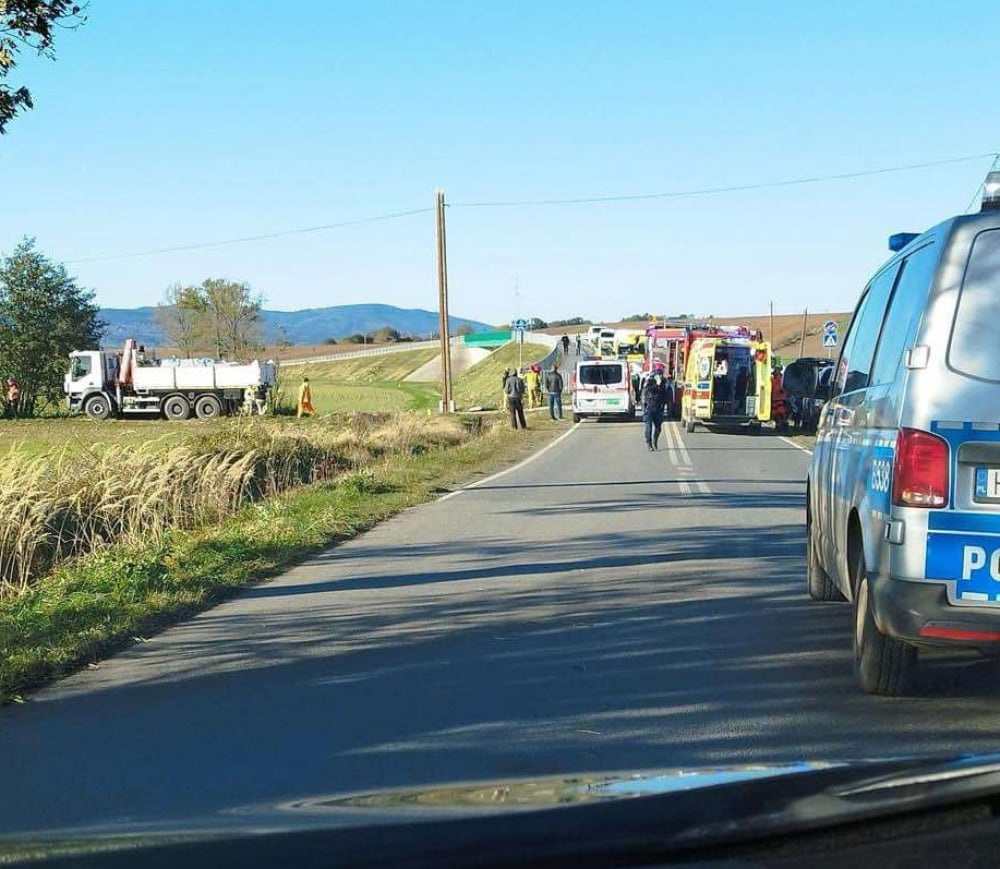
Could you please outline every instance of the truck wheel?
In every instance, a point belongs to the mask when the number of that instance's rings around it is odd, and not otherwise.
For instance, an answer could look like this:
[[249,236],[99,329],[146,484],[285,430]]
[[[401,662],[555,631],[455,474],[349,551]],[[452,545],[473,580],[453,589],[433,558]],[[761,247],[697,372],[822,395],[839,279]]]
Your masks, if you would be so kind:
[[183,395],[170,395],[163,403],[163,413],[166,419],[171,420],[184,420],[188,419],[191,413],[191,405]]
[[223,410],[222,404],[216,396],[212,395],[201,395],[196,401],[194,409],[196,416],[200,419],[212,419],[221,415]]
[[844,597],[840,591],[820,564],[817,556],[812,521],[807,518],[806,539],[806,568],[807,590],[811,599],[818,601],[845,601]]
[[878,629],[872,613],[868,579],[863,550],[859,543],[852,568],[852,582],[856,580],[855,590],[855,626],[853,644],[855,675],[860,686],[865,693],[889,696],[900,696],[908,690],[918,651],[915,647],[902,641],[884,634]]
[[96,420],[106,420],[111,414],[111,406],[109,401],[104,395],[96,395],[87,399],[84,407],[84,411],[87,416]]

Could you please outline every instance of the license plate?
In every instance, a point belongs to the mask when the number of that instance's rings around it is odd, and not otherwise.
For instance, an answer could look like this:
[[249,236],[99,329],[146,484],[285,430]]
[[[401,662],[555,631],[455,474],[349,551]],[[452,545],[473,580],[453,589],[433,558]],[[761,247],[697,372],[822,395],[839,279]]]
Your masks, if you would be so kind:
[[616,406],[620,404],[620,400],[618,399],[608,399],[607,401],[606,399],[606,404]]
[[975,468],[975,481],[974,500],[982,502],[993,502],[1000,503],[1000,468],[981,468]]

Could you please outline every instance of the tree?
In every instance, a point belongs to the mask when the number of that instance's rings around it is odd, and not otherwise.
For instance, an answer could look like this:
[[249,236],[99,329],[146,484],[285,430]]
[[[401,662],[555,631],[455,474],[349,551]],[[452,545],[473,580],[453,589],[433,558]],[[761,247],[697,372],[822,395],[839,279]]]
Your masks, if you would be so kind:
[[368,341],[371,343],[391,343],[399,340],[400,334],[398,330],[390,326],[384,326],[368,334]]
[[97,349],[106,324],[99,319],[93,291],[79,287],[63,266],[52,262],[35,249],[35,239],[24,239],[9,256],[0,261],[0,371],[3,377],[13,376],[23,387],[17,413],[23,416],[33,416],[39,403],[61,400],[68,355],[72,350]]
[[5,133],[8,124],[21,110],[34,108],[30,90],[23,86],[14,88],[4,82],[16,64],[19,52],[25,48],[50,59],[55,59],[54,38],[56,30],[75,29],[86,22],[85,11],[87,4],[68,0],[0,0],[0,134]]
[[176,284],[167,289],[164,302],[158,305],[155,314],[156,319],[166,335],[171,345],[178,348],[183,355],[190,359],[197,351],[207,349],[205,342],[204,327],[206,311],[203,298],[196,288],[186,287]]
[[159,306],[156,316],[171,341],[189,356],[197,350],[213,352],[220,358],[245,358],[260,352],[263,344],[261,314],[263,296],[252,292],[248,284],[220,279],[208,279],[199,286],[180,287],[175,285],[167,290],[164,303]]

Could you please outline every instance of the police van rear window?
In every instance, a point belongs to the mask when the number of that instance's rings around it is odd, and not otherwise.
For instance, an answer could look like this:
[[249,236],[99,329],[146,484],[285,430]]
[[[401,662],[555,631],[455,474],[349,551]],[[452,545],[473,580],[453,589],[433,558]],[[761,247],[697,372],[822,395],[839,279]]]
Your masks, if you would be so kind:
[[987,230],[978,235],[973,244],[960,294],[948,352],[948,364],[953,370],[979,379],[1000,382],[1000,336],[997,331],[1000,327],[1000,230]]
[[581,365],[579,372],[579,381],[581,385],[593,386],[598,385],[614,385],[619,384],[624,380],[623,366],[619,364],[607,364],[603,365]]

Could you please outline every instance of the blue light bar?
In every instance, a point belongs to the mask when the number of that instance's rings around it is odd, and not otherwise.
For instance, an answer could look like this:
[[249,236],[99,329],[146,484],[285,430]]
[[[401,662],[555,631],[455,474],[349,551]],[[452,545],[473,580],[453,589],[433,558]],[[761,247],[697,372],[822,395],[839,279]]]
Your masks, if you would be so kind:
[[894,234],[890,236],[888,244],[890,251],[896,252],[904,248],[912,241],[919,236],[919,233],[903,232]]

